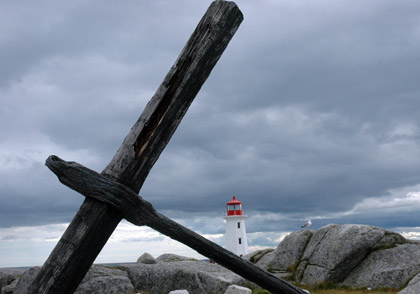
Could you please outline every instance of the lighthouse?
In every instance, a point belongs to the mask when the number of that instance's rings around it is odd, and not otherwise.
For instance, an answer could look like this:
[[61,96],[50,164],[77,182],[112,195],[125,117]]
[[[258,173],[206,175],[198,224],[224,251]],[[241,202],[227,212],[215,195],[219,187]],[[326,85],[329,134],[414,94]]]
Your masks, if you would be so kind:
[[226,249],[234,253],[239,256],[241,256],[249,253],[247,239],[246,235],[245,220],[247,217],[243,212],[242,202],[238,200],[233,195],[233,199],[226,204],[227,208],[224,218],[226,221],[225,246]]

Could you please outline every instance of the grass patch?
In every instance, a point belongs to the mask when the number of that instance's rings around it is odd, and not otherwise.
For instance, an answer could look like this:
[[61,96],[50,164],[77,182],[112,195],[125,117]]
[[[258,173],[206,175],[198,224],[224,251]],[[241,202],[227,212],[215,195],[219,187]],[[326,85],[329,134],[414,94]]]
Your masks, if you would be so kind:
[[306,289],[312,294],[384,294],[397,293],[402,289],[389,289],[385,288],[381,289],[376,289],[368,290],[367,288],[363,288],[353,289],[346,286],[340,286],[330,283],[322,283],[318,285],[313,287],[303,285],[299,285],[302,289]]
[[[386,294],[397,293],[402,289],[390,289],[386,288],[380,289],[375,289],[369,290],[365,288],[354,289],[346,287],[341,287],[335,284],[329,283],[322,283],[316,286],[296,285],[302,289],[308,290],[312,294]],[[263,289],[257,288],[251,289],[253,294],[271,294],[271,292]]]
[[295,264],[291,264],[287,267],[286,271],[291,273],[290,276],[290,281],[295,281],[296,272],[298,265],[297,263],[293,263]]
[[270,294],[272,293],[268,291],[263,289],[257,289],[253,291],[252,294]]
[[[376,290],[358,289],[352,290],[354,289],[318,289],[314,290],[313,288],[309,287],[303,287],[301,288],[307,290],[312,294],[387,294],[396,293],[400,291],[401,290],[392,289]],[[254,294],[269,294],[272,293],[266,290],[258,289],[251,292]]]
[[119,265],[115,266],[103,266],[110,269],[115,269],[123,271],[127,271],[126,270],[123,266],[117,266]]
[[401,290],[390,289],[384,290],[372,290],[362,289],[358,290],[340,289],[333,289],[317,290],[313,290],[307,289],[309,290],[311,294],[385,294],[396,293]]
[[297,264],[291,264],[287,267],[286,271],[294,274],[295,273],[297,268]]

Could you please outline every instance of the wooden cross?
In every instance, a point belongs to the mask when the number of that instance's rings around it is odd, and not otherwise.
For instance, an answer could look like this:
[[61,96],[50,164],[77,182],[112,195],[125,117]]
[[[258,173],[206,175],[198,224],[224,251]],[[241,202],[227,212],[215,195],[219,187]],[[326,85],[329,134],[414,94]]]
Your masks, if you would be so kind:
[[136,225],[146,225],[164,234],[185,244],[245,278],[275,293],[298,294],[305,293],[299,288],[280,279],[184,227],[157,212],[151,204],[137,195],[152,167],[167,144],[193,100],[230,41],[243,19],[243,15],[235,3],[220,0],[216,0],[210,6],[162,83],[147,105],[141,116],[132,128],[114,157],[101,174],[95,172],[74,162],[66,162],[55,156],[50,156],[45,163],[58,177],[61,182],[87,197],[72,221],[36,277],[28,289],[28,293],[68,294],[74,292],[118,224],[124,218]]

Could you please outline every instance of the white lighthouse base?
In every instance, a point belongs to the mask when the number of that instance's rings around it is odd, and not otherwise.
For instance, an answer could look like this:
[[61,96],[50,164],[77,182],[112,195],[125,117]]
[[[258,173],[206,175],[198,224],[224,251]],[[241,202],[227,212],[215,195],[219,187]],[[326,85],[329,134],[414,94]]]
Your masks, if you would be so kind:
[[225,216],[224,218],[226,221],[225,245],[225,248],[239,256],[245,255],[249,253],[247,239],[246,235],[245,220],[248,217],[245,215],[235,215],[231,216]]

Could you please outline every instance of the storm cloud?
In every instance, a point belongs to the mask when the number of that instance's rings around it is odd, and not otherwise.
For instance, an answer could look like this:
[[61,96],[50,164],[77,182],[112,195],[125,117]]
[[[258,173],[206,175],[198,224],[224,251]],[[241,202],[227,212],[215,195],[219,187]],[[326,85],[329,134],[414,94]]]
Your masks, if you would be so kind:
[[[302,221],[312,217],[315,228],[330,223],[363,223],[392,228],[418,227],[420,206],[418,195],[420,179],[420,5],[418,1],[264,1],[236,1],[246,18],[187,113],[180,126],[150,173],[140,194],[158,209],[202,234],[223,234],[224,226],[221,216],[227,202],[235,195],[243,202],[249,216],[247,226],[252,246],[268,245],[265,232],[272,232],[272,243],[286,232],[297,230]],[[69,3],[53,1],[4,1],[0,20],[0,197],[0,227],[5,230],[13,227],[69,223],[84,198],[62,186],[43,164],[48,155],[55,154],[66,160],[79,162],[99,172],[106,166],[173,63],[211,1],[162,1],[130,0],[124,2],[102,1],[73,1]],[[14,234],[9,230],[6,236],[0,236],[5,241]]]

